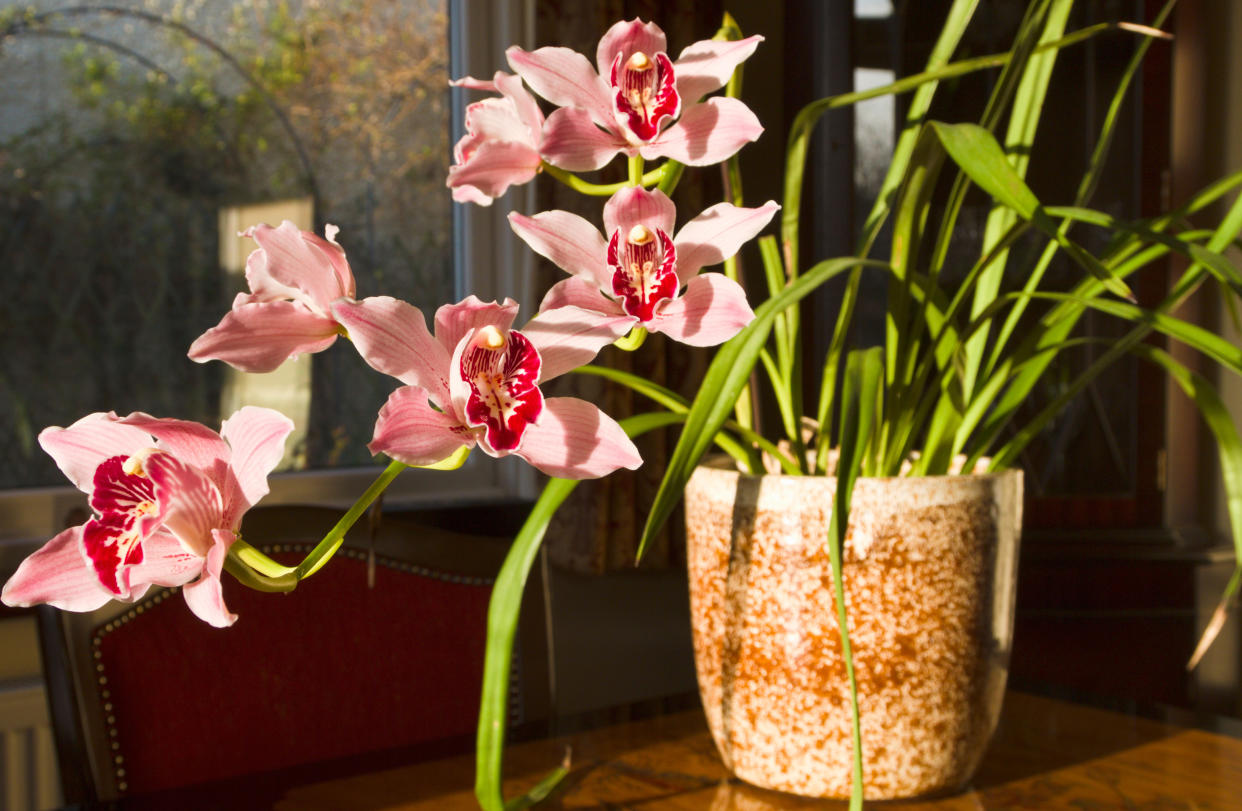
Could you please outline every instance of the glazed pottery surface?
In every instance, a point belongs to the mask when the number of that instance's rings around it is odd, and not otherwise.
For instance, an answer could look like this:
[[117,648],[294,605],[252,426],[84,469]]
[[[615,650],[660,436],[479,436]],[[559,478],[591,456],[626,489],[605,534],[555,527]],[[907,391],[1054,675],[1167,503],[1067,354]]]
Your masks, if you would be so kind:
[[[1020,470],[995,474],[857,480],[844,552],[844,583],[858,686],[864,757],[865,796],[869,799],[905,798],[956,790],[969,780],[995,727],[1003,694],[1011,643],[1022,491]],[[851,785],[851,727],[848,689],[837,624],[827,537],[836,479],[830,477],[748,476],[718,464],[700,466],[687,485],[685,506],[694,644],[699,686],[709,725],[723,760],[738,777],[753,784],[812,797],[849,797]]]

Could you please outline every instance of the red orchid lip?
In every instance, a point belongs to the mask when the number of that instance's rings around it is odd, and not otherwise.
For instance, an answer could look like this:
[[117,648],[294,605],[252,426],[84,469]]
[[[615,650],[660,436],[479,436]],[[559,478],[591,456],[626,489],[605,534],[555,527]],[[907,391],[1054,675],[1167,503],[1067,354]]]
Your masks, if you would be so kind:
[[486,442],[495,450],[512,451],[518,449],[527,426],[538,420],[544,405],[543,395],[537,384],[541,367],[540,355],[531,342],[518,331],[509,331],[506,335],[494,327],[486,327],[477,331],[461,358],[459,372],[470,388],[465,411],[468,424],[486,428]]
[[614,91],[613,102],[618,118],[640,142],[649,142],[657,136],[665,122],[676,117],[680,111],[682,101],[677,91],[673,64],[665,53],[657,53],[650,57],[642,52],[636,52],[623,62],[623,53],[618,53],[614,58],[610,74],[610,83]]
[[672,239],[661,228],[651,229],[638,224],[623,238],[619,229],[614,232],[609,242],[607,261],[613,271],[612,284],[613,293],[620,298],[625,312],[645,322],[654,318],[657,305],[676,296],[680,283],[676,273],[677,251]]
[[154,482],[143,471],[142,462],[147,456],[141,454],[130,456],[113,456],[103,461],[96,469],[90,503],[98,515],[87,522],[83,531],[84,550],[101,584],[113,594],[125,597],[129,591],[124,572],[125,568],[141,563],[144,557],[141,542],[162,522],[167,506],[166,499],[162,498]]

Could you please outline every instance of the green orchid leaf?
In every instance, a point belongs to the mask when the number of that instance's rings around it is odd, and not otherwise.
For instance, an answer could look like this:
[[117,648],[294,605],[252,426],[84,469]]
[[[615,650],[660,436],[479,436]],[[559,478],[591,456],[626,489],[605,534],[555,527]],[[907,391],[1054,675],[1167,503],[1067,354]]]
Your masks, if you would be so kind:
[[838,623],[851,701],[852,747],[852,789],[849,809],[863,809],[863,785],[862,742],[856,678],[850,641],[843,583],[843,546],[847,531],[852,494],[856,481],[866,464],[873,433],[879,421],[876,407],[882,390],[884,367],[884,354],[880,347],[848,353],[842,389],[841,418],[839,434],[839,459],[836,474],[836,493],[829,525],[828,545]]
[[1146,344],[1140,344],[1134,348],[1134,354],[1158,365],[1176,382],[1194,403],[1214,436],[1219,454],[1226,499],[1226,504],[1238,563],[1219,604],[1200,639],[1187,665],[1187,669],[1194,669],[1221,630],[1229,608],[1237,596],[1242,575],[1242,443],[1230,413],[1216,390],[1206,378],[1185,366],[1164,351]]
[[1001,147],[991,132],[981,126],[969,123],[951,124],[931,121],[931,126],[948,153],[976,184],[995,199],[1013,210],[1024,219],[1033,220],[1039,214],[1040,206],[1038,199],[1010,164]]
[[932,126],[949,154],[973,182],[1001,203],[1009,207],[1054,239],[1066,253],[1117,296],[1133,301],[1134,297],[1128,286],[1090,254],[1067,239],[1040,205],[1034,194],[1009,163],[1002,149],[990,132],[975,124],[947,124],[932,121]]
[[[563,764],[524,795],[507,803],[503,800],[501,768],[513,643],[516,633],[522,596],[530,571],[553,515],[578,484],[578,480],[554,479],[549,480],[514,540],[494,584],[489,604],[482,694],[476,744],[476,771],[475,796],[484,811],[506,811],[527,806],[547,795],[566,772]],[[638,415],[621,420],[620,425],[631,438],[655,429],[675,424],[684,418],[668,412]]]
[[[1022,69],[1011,110],[1004,148],[1004,156],[1016,178],[1025,179],[1036,134],[1053,68],[1059,53],[1056,49],[1031,53]],[[1000,289],[1008,260],[1007,249],[982,273],[973,291],[972,316],[976,315],[994,299]],[[991,328],[991,324],[975,335],[964,349],[962,388],[968,395],[973,392],[987,347]],[[984,232],[982,252],[988,254],[1002,237],[1015,223],[1016,218],[1014,210],[1004,205],[995,205],[989,212]],[[1056,0],[1051,3],[1038,35],[1039,42],[1055,41],[1063,34],[1073,0]]]
[[754,320],[735,337],[721,346],[709,367],[688,415],[679,440],[671,455],[643,532],[638,554],[640,558],[650,540],[668,518],[680,498],[686,482],[718,431],[722,428],[742,388],[746,384],[778,314],[842,272],[858,267],[888,270],[888,266],[881,262],[851,257],[823,261],[784,288],[781,293],[765,302],[757,309]]
[[[641,376],[628,372],[607,367],[586,366],[573,369],[574,373],[601,377],[626,386],[637,393],[647,397],[676,414],[683,415],[689,412],[689,402],[684,397]],[[728,430],[736,432],[743,440],[767,452],[776,458],[788,473],[795,474],[799,472],[797,465],[792,463],[774,443],[747,427],[736,423],[726,422],[725,426]],[[761,468],[751,452],[730,435],[722,432],[716,435],[716,445],[751,472]]]

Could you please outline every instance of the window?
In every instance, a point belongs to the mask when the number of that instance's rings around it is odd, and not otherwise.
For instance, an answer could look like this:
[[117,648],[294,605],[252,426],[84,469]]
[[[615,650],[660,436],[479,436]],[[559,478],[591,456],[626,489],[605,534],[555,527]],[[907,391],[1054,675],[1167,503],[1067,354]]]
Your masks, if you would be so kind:
[[[479,3],[462,0],[239,0],[226,4],[195,0],[154,0],[88,5],[46,1],[0,9],[0,240],[7,270],[0,278],[0,490],[0,535],[31,536],[53,531],[78,498],[36,443],[37,431],[102,409],[195,419],[213,427],[242,403],[272,404],[293,418],[298,427],[270,498],[275,501],[350,502],[377,473],[366,447],[377,412],[396,382],[367,368],[345,341],[266,376],[239,375],[218,362],[195,364],[184,355],[195,336],[216,323],[245,284],[241,272],[252,243],[233,235],[250,224],[291,219],[305,229],[337,224],[361,296],[389,294],[418,305],[430,319],[437,307],[471,293],[487,298],[512,296],[528,306],[522,253],[515,250],[505,217],[509,206],[521,205],[521,188],[488,209],[454,207],[443,182],[464,109],[463,91],[448,89],[449,76],[489,76],[504,65],[504,46],[529,39],[529,2]],[[389,492],[389,500],[529,494],[532,477],[517,464],[475,458],[454,474],[407,472]]]

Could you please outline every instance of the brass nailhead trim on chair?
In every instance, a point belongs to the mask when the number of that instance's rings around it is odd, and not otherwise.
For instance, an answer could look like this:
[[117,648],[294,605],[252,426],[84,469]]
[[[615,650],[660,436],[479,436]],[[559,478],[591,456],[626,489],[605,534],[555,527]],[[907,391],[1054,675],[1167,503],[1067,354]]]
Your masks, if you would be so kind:
[[104,724],[107,736],[111,739],[109,746],[114,754],[112,762],[113,776],[118,792],[123,794],[129,789],[125,778],[124,759],[115,722],[110,692],[107,688],[107,679],[103,662],[101,647],[103,637],[121,627],[143,612],[147,607],[159,604],[169,596],[178,592],[180,587],[160,590],[136,604],[123,614],[94,631],[91,638],[92,656],[96,661],[97,681],[102,706],[105,713]]

